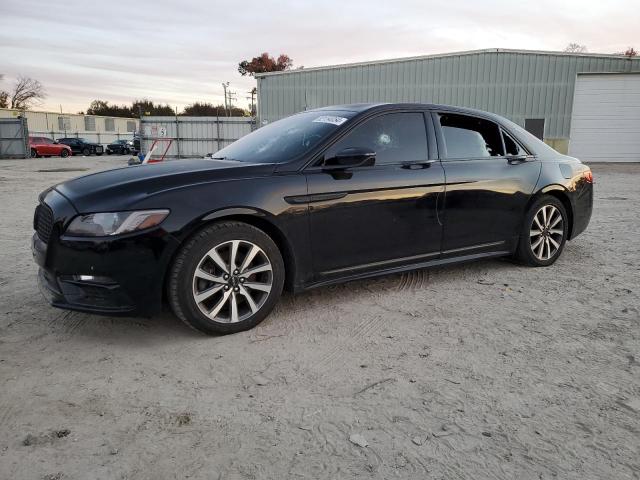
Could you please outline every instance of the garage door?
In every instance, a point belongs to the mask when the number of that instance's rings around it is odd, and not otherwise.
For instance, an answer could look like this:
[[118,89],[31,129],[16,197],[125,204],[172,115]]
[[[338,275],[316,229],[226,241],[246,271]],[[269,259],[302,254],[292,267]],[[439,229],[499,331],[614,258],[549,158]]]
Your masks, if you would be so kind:
[[579,74],[576,83],[570,133],[569,155],[576,157],[587,162],[617,162],[640,161],[640,73],[634,74]]

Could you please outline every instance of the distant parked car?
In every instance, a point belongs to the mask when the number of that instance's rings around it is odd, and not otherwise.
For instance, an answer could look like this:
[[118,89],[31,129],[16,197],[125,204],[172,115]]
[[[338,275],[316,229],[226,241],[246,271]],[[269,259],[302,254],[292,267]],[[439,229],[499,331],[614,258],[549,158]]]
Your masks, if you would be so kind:
[[106,146],[106,153],[110,155],[111,154],[120,154],[129,155],[127,154],[137,151],[135,150],[134,141],[129,140],[120,139],[122,140],[117,140]]
[[69,156],[72,154],[72,150],[69,146],[61,144],[58,142],[46,137],[29,137],[29,145],[32,158],[38,157],[59,156],[64,158]]
[[76,138],[73,137],[69,138],[63,138],[58,140],[59,143],[64,144],[69,146],[74,154],[81,154],[87,156],[92,155],[90,154],[102,155],[104,151],[103,145],[98,144],[89,142],[83,138]]

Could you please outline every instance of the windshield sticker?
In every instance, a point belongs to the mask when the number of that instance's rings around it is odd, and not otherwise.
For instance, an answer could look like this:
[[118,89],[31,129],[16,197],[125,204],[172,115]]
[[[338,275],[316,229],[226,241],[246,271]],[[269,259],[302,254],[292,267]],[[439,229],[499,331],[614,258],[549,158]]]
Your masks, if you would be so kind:
[[339,126],[341,125],[348,120],[347,118],[336,116],[332,116],[324,115],[326,116],[321,116],[312,121],[315,123],[327,123]]

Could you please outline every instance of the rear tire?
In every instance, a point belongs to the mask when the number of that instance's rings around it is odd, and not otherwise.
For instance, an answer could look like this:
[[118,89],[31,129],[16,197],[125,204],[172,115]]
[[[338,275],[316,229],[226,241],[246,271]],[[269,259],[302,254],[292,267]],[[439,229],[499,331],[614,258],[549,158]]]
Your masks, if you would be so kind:
[[254,327],[266,318],[279,299],[284,285],[285,271],[282,256],[277,246],[267,234],[251,225],[233,220],[214,224],[201,230],[186,242],[179,252],[171,267],[167,288],[169,302],[175,314],[189,326],[207,334],[228,334],[243,331]]
[[38,153],[36,149],[35,148],[31,148],[30,153],[31,158],[38,158]]
[[82,154],[85,156],[89,156],[90,154],[91,153],[89,148],[86,148],[82,149]]
[[551,195],[544,195],[535,202],[528,210],[524,220],[515,257],[519,261],[527,266],[539,267],[552,265],[559,258],[567,239],[569,226],[567,213],[561,201]]

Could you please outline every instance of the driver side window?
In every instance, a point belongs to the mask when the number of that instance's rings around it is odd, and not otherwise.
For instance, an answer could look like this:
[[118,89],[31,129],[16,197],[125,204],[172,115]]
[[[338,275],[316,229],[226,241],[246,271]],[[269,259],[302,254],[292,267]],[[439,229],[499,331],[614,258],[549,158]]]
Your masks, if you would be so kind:
[[425,161],[428,155],[427,142],[427,137],[423,113],[391,113],[371,118],[355,128],[326,151],[324,157],[326,159],[331,158],[341,151],[347,148],[363,148],[375,151],[376,155],[376,165],[385,164],[397,164],[407,162]]

